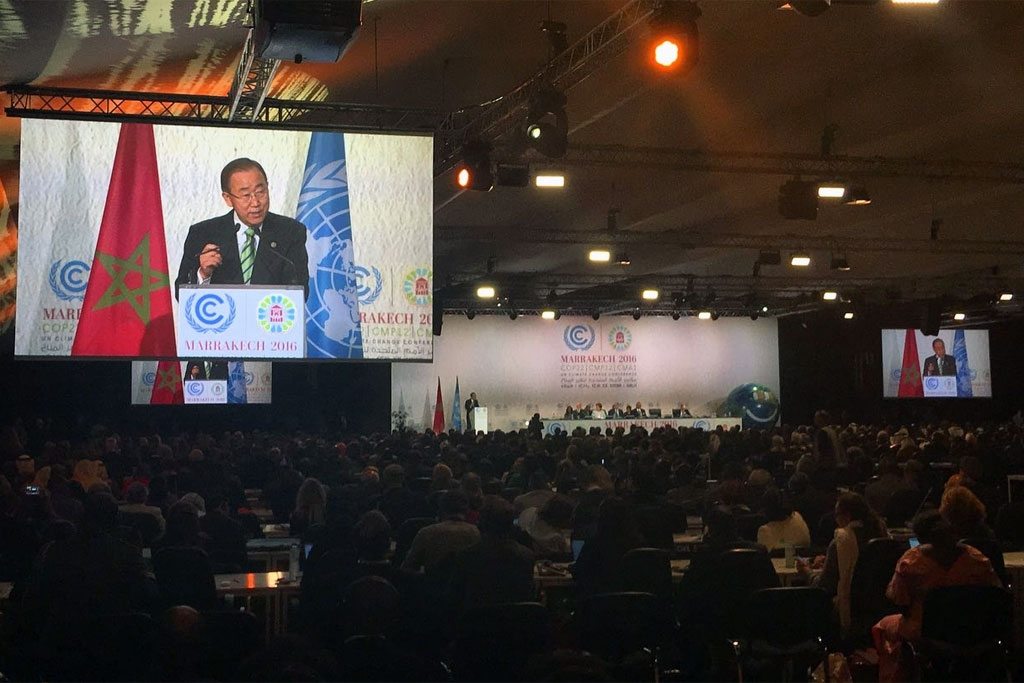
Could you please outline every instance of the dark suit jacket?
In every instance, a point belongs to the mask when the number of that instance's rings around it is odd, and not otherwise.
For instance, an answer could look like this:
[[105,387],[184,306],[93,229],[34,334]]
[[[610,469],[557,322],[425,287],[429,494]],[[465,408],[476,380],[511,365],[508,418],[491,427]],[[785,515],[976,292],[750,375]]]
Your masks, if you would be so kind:
[[940,372],[937,355],[933,355],[925,358],[923,376],[954,376],[957,374],[955,358],[947,353],[943,358],[943,366]]
[[[259,285],[302,285],[308,297],[308,259],[305,245],[307,232],[303,224],[291,218],[268,212],[262,226],[250,284]],[[198,254],[206,244],[220,244],[223,263],[213,272],[211,284],[243,284],[233,211],[224,215],[194,224],[189,228],[175,285],[176,298],[181,284],[196,284],[198,265]]]

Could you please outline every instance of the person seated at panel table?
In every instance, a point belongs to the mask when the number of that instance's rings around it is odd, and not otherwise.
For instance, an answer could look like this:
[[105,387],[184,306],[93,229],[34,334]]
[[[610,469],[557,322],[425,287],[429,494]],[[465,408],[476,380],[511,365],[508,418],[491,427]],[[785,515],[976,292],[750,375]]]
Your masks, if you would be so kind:
[[647,411],[642,407],[642,403],[638,400],[634,409],[636,414],[635,417],[643,418],[647,417]]
[[620,404],[617,402],[612,404],[611,408],[607,412],[606,419],[616,419],[622,417],[622,409]]
[[693,417],[691,412],[685,403],[680,403],[680,417],[685,418],[689,418]]
[[602,405],[599,401],[593,411],[591,415],[592,419],[596,419],[601,420],[607,419],[607,414]]
[[592,404],[588,403],[581,410],[579,415],[579,419],[591,419],[593,415],[593,409]]
[[638,416],[631,404],[626,404],[625,408],[622,411],[621,417],[626,418],[632,418]]
[[576,419],[576,412],[571,404],[567,404],[565,410],[563,419],[569,420]]

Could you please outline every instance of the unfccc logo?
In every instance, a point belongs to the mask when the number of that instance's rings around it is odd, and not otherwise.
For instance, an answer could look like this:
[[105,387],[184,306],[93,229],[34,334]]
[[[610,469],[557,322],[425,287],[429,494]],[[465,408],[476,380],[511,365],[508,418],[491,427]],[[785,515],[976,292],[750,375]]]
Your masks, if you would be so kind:
[[78,260],[69,260],[65,262],[59,259],[52,264],[49,274],[49,285],[56,296],[63,301],[84,300],[90,268],[85,262]]
[[934,377],[928,377],[925,381],[925,387],[930,390],[937,390],[939,387],[939,380]]
[[596,339],[596,333],[592,326],[584,324],[566,326],[563,337],[565,344],[570,350],[577,351],[585,351],[590,349],[593,345]]
[[193,293],[186,302],[185,311],[186,320],[193,329],[200,333],[219,333],[225,331],[233,323],[236,313],[235,301],[230,296],[213,293],[199,295]]
[[202,395],[204,391],[204,387],[202,383],[197,381],[187,382],[187,390],[189,394],[195,397]]

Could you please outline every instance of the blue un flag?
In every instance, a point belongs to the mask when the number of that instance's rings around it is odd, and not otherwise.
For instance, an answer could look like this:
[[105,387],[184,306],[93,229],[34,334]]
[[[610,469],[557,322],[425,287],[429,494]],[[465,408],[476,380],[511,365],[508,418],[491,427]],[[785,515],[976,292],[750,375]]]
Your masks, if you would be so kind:
[[957,329],[954,334],[953,353],[957,368],[957,397],[973,397],[972,382],[965,337],[965,333],[963,329]]
[[349,201],[344,137],[342,133],[326,132],[312,132],[296,216],[308,228],[307,249],[309,259],[309,295],[306,305],[307,356],[326,358],[363,358],[363,353],[359,311],[357,275],[353,261],[354,250]]
[[247,403],[247,385],[243,361],[228,361],[228,368],[227,395],[227,402],[231,404],[243,404]]

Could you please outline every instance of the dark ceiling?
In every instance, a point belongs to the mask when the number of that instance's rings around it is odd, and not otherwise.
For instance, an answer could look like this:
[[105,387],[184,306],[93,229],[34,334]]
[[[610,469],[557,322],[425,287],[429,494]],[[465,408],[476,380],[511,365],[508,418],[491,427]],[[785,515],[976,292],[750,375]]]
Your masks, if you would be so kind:
[[[787,221],[778,214],[776,200],[784,174],[693,171],[630,163],[601,166],[566,161],[568,184],[563,191],[500,187],[489,193],[456,192],[449,173],[438,176],[435,187],[435,262],[440,296],[451,309],[466,307],[472,283],[494,257],[492,279],[524,309],[539,306],[553,289],[561,308],[627,310],[642,284],[661,285],[664,302],[692,287],[698,300],[713,288],[723,310],[743,311],[754,292],[782,313],[821,305],[814,292],[827,283],[864,308],[945,295],[949,310],[974,295],[979,317],[1018,312],[1015,304],[994,310],[982,299],[997,288],[1023,286],[1024,183],[1018,182],[872,177],[862,178],[874,201],[870,206],[823,205],[816,221]],[[700,4],[700,61],[686,77],[654,77],[638,53],[645,31],[635,30],[630,50],[608,60],[569,93],[570,146],[579,151],[602,145],[729,152],[817,154],[824,126],[838,125],[834,154],[1024,164],[1024,2],[945,0],[933,7],[897,6],[886,0],[872,4],[836,5],[816,19],[777,9],[775,0],[705,1]],[[364,2],[362,31],[341,63],[284,65],[277,75],[270,96],[449,110],[491,100],[531,77],[550,55],[538,22],[549,18],[567,23],[571,43],[625,5],[624,1],[500,1],[375,0]],[[245,34],[245,0],[0,0],[0,82],[122,90],[226,95]],[[768,243],[788,234],[787,247],[806,237],[816,259],[809,270],[797,273],[787,265],[767,266],[753,279],[754,237]],[[585,258],[589,247],[606,243],[629,249],[630,266],[591,266]],[[0,118],[0,157],[15,157],[19,121]],[[844,249],[853,269],[846,274],[829,271],[830,243]],[[930,227],[938,219],[940,245],[928,244]],[[606,235],[609,210],[615,212],[618,234]],[[561,165],[531,157],[534,167]]]

